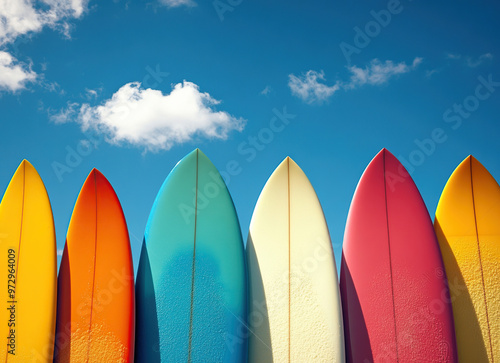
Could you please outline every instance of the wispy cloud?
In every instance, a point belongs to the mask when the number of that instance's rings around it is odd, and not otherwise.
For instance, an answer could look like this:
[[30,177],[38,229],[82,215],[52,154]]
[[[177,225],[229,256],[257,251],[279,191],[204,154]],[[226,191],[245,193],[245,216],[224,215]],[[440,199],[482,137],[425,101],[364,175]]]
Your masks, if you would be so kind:
[[381,85],[387,83],[391,78],[401,74],[407,73],[416,69],[423,59],[417,56],[409,66],[406,62],[395,63],[389,59],[382,63],[379,59],[374,59],[365,67],[352,66],[346,67],[351,75],[347,82],[337,81],[332,85],[329,86],[325,83],[326,79],[323,71],[319,72],[311,70],[300,76],[296,76],[290,73],[288,85],[293,95],[298,97],[307,103],[320,103],[327,100],[338,91],[342,89],[347,90],[351,90],[366,85]]
[[162,150],[167,150],[177,144],[181,144],[192,140],[197,137],[202,137],[210,139],[226,139],[232,130],[240,131],[244,128],[246,121],[241,118],[237,118],[224,111],[217,111],[213,108],[221,102],[212,97],[209,93],[201,92],[196,84],[186,81],[175,85],[169,94],[164,94],[158,90],[142,88],[139,82],[125,84],[109,99],[99,106],[68,104],[67,108],[51,117],[53,122],[60,123],[75,121],[80,124],[83,131],[94,129],[104,134],[107,142],[116,145],[127,145],[142,148],[146,151],[156,152]]
[[430,70],[426,70],[425,72],[425,76],[428,78],[432,77],[435,74],[440,72],[440,69],[432,69]]
[[455,60],[459,60],[463,58],[465,59],[464,62],[465,65],[471,68],[473,68],[477,67],[482,64],[486,61],[494,59],[493,54],[489,53],[485,53],[477,57],[465,56],[460,55],[462,54],[448,53],[446,55],[447,60],[448,59]]
[[477,58],[467,57],[466,62],[467,66],[473,68],[477,67],[487,60],[491,60],[493,59],[493,55],[490,53],[486,53],[481,55]]
[[95,89],[91,89],[85,88],[85,98],[89,100],[94,99],[95,99],[98,97],[102,90],[102,88]]
[[0,2],[0,45],[14,41],[18,36],[41,31],[44,27],[48,27],[62,31],[67,36],[69,36],[70,25],[68,20],[75,18],[80,18],[87,8],[88,0],[44,0],[42,7],[37,0],[4,0]]
[[368,66],[362,68],[355,66],[347,67],[351,73],[351,77],[350,82],[345,85],[345,88],[350,89],[365,85],[365,84],[372,85],[381,85],[388,82],[389,79],[397,75],[407,73],[413,70],[422,62],[422,58],[418,57],[413,60],[412,65],[407,65],[404,61],[396,64],[390,60],[383,62],[377,59],[373,59]]
[[197,6],[196,2],[192,0],[159,0],[161,5],[163,5],[169,8],[181,7],[182,6],[192,7]]
[[75,121],[81,106],[79,103],[75,102],[68,102],[67,107],[60,110],[59,112],[55,113],[50,113],[53,112],[49,109],[48,108],[49,116],[50,120],[56,124],[60,124],[72,121]]
[[447,60],[448,59],[456,60],[461,59],[462,56],[459,54],[447,53],[446,56]]
[[261,95],[265,95],[266,96],[270,94],[272,90],[272,89],[268,84],[260,93]]
[[[81,17],[87,9],[88,0],[0,0],[0,47],[5,48],[9,43],[15,52],[19,41],[26,42],[33,33],[40,32],[46,27],[58,30],[68,37],[71,28],[69,20]],[[26,88],[27,83],[41,83],[43,87],[55,90],[55,84],[43,82],[43,74],[38,75],[26,65],[18,61],[12,54],[5,51],[0,51],[0,90],[14,92]],[[47,65],[42,64],[42,72]]]
[[339,83],[338,82],[331,86],[324,84],[325,76],[323,71],[319,72],[313,70],[309,70],[304,74],[300,76],[296,76],[290,73],[288,85],[291,90],[292,94],[298,97],[307,103],[321,103],[331,97],[334,93],[340,89]]
[[63,254],[63,249],[57,249],[57,256],[62,256]]
[[5,90],[15,92],[24,89],[27,83],[31,83],[37,81],[37,74],[33,71],[32,71],[30,66],[22,63],[8,53],[0,50],[0,90]]

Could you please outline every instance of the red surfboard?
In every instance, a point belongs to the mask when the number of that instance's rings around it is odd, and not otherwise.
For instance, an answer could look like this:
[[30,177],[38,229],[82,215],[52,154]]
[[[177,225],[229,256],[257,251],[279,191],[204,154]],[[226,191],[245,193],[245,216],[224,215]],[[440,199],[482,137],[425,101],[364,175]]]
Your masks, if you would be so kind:
[[370,163],[359,182],[351,204],[344,240],[340,282],[343,309],[347,360],[353,362],[457,362],[457,357],[452,310],[444,267],[431,219],[419,192],[412,179],[403,166],[391,153],[384,148]]

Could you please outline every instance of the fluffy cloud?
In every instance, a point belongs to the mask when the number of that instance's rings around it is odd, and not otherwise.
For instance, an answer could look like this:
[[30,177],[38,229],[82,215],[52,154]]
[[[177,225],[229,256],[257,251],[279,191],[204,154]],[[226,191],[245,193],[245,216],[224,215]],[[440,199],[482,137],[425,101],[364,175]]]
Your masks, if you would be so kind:
[[373,85],[380,85],[385,83],[394,76],[401,74],[407,73],[414,69],[422,62],[422,58],[417,57],[413,61],[411,65],[407,65],[404,61],[396,64],[390,60],[383,62],[377,59],[373,59],[367,67],[361,68],[355,66],[347,67],[351,73],[350,82],[345,85],[346,88],[355,88],[366,84]]
[[160,3],[170,8],[185,6],[192,7],[198,5],[192,0],[160,0]]
[[323,71],[317,72],[313,70],[310,70],[303,75],[299,77],[292,74],[289,75],[289,79],[288,86],[290,87],[292,94],[298,97],[307,103],[313,103],[317,102],[320,103],[331,97],[340,87],[338,83],[332,86],[328,86],[324,83],[325,79]]
[[0,90],[6,90],[14,92],[25,88],[26,83],[34,82],[37,78],[37,74],[30,69],[30,67],[19,62],[7,52],[0,51]]
[[[59,30],[69,37],[70,26],[68,21],[73,18],[79,18],[86,11],[88,0],[0,0],[0,47],[4,48],[8,43],[13,43],[12,47],[16,47],[16,39],[26,39],[18,38],[24,35],[29,37],[32,33],[41,31],[44,27],[48,27]],[[20,62],[10,54],[4,51],[0,51],[0,91],[4,90],[14,92],[25,88],[26,84],[38,80],[43,79],[43,75],[39,76],[28,67]],[[50,87],[54,84],[48,84]]]
[[96,130],[104,134],[108,143],[119,145],[129,145],[142,148],[148,151],[168,150],[175,145],[189,141],[198,136],[207,138],[226,139],[229,132],[234,130],[241,131],[244,127],[246,121],[241,118],[236,118],[223,111],[216,111],[213,107],[221,103],[209,94],[201,92],[196,84],[186,81],[175,85],[170,94],[164,94],[158,90],[141,88],[141,84],[137,82],[125,84],[109,99],[99,106],[69,104],[68,108],[51,117],[54,122],[59,123],[70,121],[75,121],[79,123],[83,131],[90,129]]
[[88,0],[43,0],[39,1],[33,0],[2,0],[0,3],[0,45],[12,42],[19,36],[40,31],[46,26],[58,29],[68,36],[69,26],[68,20],[72,18],[80,18],[86,9]]
[[334,85],[329,86],[324,83],[325,80],[324,71],[319,72],[310,70],[301,76],[296,76],[290,73],[288,85],[293,95],[298,97],[307,103],[320,103],[330,98],[333,94],[341,89],[347,90],[351,90],[366,84],[371,85],[381,85],[385,83],[394,76],[409,72],[417,68],[423,59],[417,56],[409,66],[404,61],[396,64],[390,60],[383,62],[377,59],[373,59],[368,66],[361,68],[357,66],[351,66],[347,68],[351,75],[348,82],[337,81]]

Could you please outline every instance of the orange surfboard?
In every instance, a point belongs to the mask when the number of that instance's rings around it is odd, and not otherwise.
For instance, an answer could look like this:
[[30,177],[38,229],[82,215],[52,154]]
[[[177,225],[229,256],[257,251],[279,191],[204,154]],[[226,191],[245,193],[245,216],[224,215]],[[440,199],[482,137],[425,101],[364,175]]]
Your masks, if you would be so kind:
[[55,362],[132,362],[134,354],[134,285],[132,260],[127,227],[123,212],[117,196],[107,179],[97,170],[93,169],[84,183],[74,208],[67,235],[66,243],[62,258],[58,281],[58,305],[56,331]]

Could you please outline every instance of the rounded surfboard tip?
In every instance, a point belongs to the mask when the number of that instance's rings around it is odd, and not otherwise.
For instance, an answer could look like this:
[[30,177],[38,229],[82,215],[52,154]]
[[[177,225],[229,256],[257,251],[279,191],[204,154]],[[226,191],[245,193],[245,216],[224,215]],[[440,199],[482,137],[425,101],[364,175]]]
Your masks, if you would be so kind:
[[39,179],[43,185],[43,182],[40,176],[35,168],[27,159],[23,159],[22,161],[17,168],[12,178],[11,183],[18,178],[22,178],[22,179],[26,178],[26,175],[31,174],[32,174],[38,179]]
[[20,166],[23,165],[32,165],[27,159],[23,159],[21,163],[20,162]]
[[97,168],[93,168],[90,172],[86,179],[84,184],[88,182],[92,182],[95,183],[99,177],[100,180],[101,178],[105,180],[108,184],[109,182],[102,172],[100,172]]
[[289,167],[290,163],[290,162],[296,164],[293,159],[289,156],[286,156],[283,160],[278,166],[275,170],[275,171],[279,169],[283,166],[284,167]]
[[472,156],[474,155],[469,155],[457,166],[457,170],[458,169],[465,166],[470,166],[472,162],[477,161],[477,159]]
[[36,169],[33,166],[27,159],[23,159],[16,170],[15,174],[22,171],[24,172],[26,168],[27,167],[33,169],[36,173]]
[[94,167],[89,174],[90,175],[98,174],[102,175],[102,174],[98,169]]
[[380,157],[388,155],[393,156],[394,156],[388,149],[384,147],[384,148],[381,149],[377,154],[374,159],[377,157]]
[[450,178],[447,183],[447,184],[451,181],[455,179],[460,173],[471,174],[472,172],[472,168],[475,167],[473,168],[485,169],[485,167],[472,155],[468,155],[456,168],[450,177]]
[[197,148],[196,148],[190,152],[181,159],[176,165],[177,165],[183,161],[183,160],[188,159],[192,156],[196,157],[197,158],[200,156],[206,156],[202,151],[201,149]]

